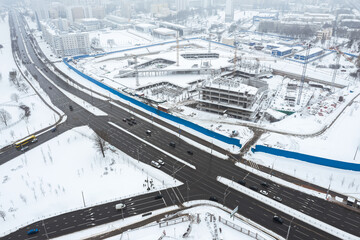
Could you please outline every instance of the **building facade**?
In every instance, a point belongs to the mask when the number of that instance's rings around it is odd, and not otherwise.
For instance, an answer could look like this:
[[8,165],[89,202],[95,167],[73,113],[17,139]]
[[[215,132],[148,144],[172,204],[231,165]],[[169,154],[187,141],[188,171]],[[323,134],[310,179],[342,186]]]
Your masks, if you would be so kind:
[[89,34],[87,33],[75,32],[73,33],[63,32],[58,29],[50,22],[41,22],[41,28],[43,35],[44,40],[50,45],[52,49],[56,56],[60,57],[77,55],[82,54],[86,54],[90,53],[90,49]]

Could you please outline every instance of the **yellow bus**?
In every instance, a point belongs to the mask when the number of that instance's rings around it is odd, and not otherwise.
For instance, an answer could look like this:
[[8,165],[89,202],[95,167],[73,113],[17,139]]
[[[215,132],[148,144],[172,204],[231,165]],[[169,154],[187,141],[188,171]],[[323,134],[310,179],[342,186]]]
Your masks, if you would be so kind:
[[33,143],[37,141],[37,137],[36,139],[35,135],[32,135],[27,138],[17,142],[14,144],[16,148],[19,148],[26,145],[30,143]]

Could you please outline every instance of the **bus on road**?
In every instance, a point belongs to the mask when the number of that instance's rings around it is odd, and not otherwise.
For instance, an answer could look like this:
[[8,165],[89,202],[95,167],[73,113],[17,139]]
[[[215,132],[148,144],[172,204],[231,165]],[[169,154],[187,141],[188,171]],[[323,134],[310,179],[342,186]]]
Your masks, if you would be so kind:
[[37,139],[35,135],[32,135],[22,140],[17,142],[14,144],[17,149],[21,148],[26,145],[28,144],[37,142]]

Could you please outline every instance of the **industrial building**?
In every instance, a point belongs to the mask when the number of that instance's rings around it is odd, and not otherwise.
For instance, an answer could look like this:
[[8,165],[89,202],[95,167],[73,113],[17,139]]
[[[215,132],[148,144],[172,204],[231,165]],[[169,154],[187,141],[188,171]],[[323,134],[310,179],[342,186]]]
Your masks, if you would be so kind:
[[288,55],[292,53],[292,48],[288,47],[277,47],[279,48],[272,49],[272,55],[278,57],[280,57]]
[[158,28],[153,30],[153,34],[154,36],[159,38],[162,39],[169,39],[176,38],[177,34],[177,31],[171,29],[165,28]]
[[269,88],[266,82],[260,80],[237,78],[239,79],[227,78],[223,78],[219,77],[219,78],[205,82],[199,90],[199,96],[197,108],[201,110],[227,116],[248,121],[256,121],[259,115],[261,102],[265,96],[265,92]]
[[310,49],[308,55],[307,54],[307,50],[304,50],[295,54],[294,57],[295,59],[304,60],[308,60],[317,56],[320,56],[325,51],[321,48],[315,47]]

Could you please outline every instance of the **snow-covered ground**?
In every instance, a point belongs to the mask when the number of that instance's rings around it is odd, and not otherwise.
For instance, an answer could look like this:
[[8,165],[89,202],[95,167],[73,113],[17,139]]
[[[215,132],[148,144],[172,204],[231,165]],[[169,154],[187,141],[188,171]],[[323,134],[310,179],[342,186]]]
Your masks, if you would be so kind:
[[[155,191],[172,186],[180,185],[181,183],[162,172],[148,165],[138,162],[112,146],[105,154],[105,158],[94,148],[94,132],[87,127],[79,127],[68,131],[50,140],[38,147],[30,150],[6,163],[0,166],[1,177],[0,194],[1,201],[0,210],[6,212],[5,221],[1,220],[0,234],[7,232],[23,224],[36,220],[83,207],[82,192],[87,206],[96,205],[97,203],[116,200],[132,195],[137,195],[148,191],[144,185],[146,179],[152,180],[153,184],[150,191]],[[113,188],[115,181],[117,187]]]
[[[360,149],[360,97],[357,97],[353,103],[344,111],[332,126],[319,136],[308,138],[302,138],[285,135],[282,135],[274,133],[265,133],[257,143],[258,144],[265,145],[276,148],[284,149],[288,150],[321,157],[336,160],[360,164],[360,154],[356,154]],[[355,93],[351,94],[355,96]]]
[[[55,123],[60,117],[44,104],[31,87],[23,78],[17,68],[12,56],[10,34],[8,20],[7,16],[4,21],[0,21],[0,32],[2,32],[1,44],[4,46],[0,52],[0,110],[2,109],[8,112],[11,117],[8,122],[8,127],[0,121],[0,148],[4,146],[12,143],[19,139],[26,137],[30,134]],[[17,88],[14,84],[9,81],[9,72],[17,69],[17,74],[20,84],[24,87]],[[28,79],[30,79],[32,84],[48,103],[51,103],[45,92],[41,89],[36,81],[29,75]],[[30,108],[30,115],[28,118],[24,117],[24,110],[20,109],[19,105],[25,105]],[[25,68],[21,65],[21,70],[25,73]],[[57,109],[58,112],[62,112]]]

